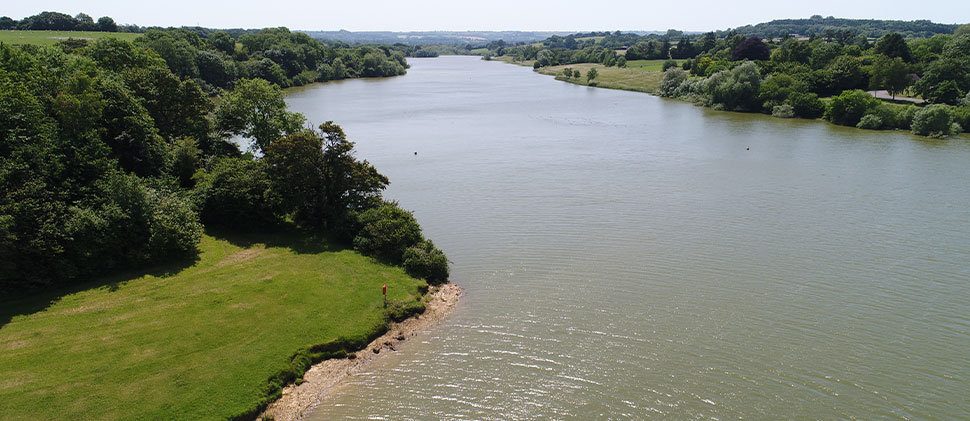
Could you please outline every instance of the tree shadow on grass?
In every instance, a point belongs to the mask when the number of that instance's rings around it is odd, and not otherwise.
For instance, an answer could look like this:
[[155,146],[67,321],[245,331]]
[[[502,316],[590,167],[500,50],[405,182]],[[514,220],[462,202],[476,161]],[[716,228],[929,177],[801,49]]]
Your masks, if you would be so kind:
[[77,282],[71,285],[56,287],[47,290],[39,289],[29,290],[0,296],[0,330],[15,317],[29,315],[43,311],[58,302],[64,297],[83,291],[105,288],[110,292],[116,291],[128,281],[149,275],[155,277],[163,278],[171,276],[197,263],[201,257],[197,254],[181,257],[162,263],[131,269],[113,271],[106,274],[93,276],[89,280]]
[[244,232],[216,227],[206,227],[206,234],[220,240],[226,241],[235,246],[243,248],[250,248],[258,244],[272,247],[287,248],[298,254],[315,254],[327,252],[337,252],[352,249],[350,245],[340,242],[327,235],[309,232],[290,225],[282,225],[260,230],[253,230]]

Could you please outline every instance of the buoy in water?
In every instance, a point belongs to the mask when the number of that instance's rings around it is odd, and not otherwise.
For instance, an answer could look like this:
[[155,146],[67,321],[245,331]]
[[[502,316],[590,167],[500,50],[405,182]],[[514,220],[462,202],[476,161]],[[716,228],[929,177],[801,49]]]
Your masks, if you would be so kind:
[[415,156],[419,154],[418,153],[416,150],[414,153]]

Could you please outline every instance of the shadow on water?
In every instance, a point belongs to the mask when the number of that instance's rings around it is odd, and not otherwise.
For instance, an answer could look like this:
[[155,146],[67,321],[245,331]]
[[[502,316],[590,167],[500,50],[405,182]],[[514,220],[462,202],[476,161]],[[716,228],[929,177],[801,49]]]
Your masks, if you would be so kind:
[[[200,262],[200,256],[196,254],[159,264],[133,269],[121,270],[98,276],[93,279],[55,288],[50,290],[32,290],[0,296],[0,329],[15,317],[29,315],[43,311],[67,296],[83,291],[104,288],[111,292],[118,291],[126,282],[148,275],[159,278],[170,277]],[[215,228],[207,228],[205,234],[242,248],[248,248],[258,245],[269,247],[287,248],[298,254],[314,254],[328,252],[337,252],[351,248],[347,245],[324,235],[308,233],[291,226],[275,226],[270,229],[259,231],[241,232]]]

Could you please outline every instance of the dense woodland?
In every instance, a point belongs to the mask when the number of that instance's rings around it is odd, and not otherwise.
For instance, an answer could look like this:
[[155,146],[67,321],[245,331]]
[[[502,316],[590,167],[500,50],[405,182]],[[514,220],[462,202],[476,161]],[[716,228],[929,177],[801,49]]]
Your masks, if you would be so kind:
[[[151,30],[134,43],[110,38],[89,42],[72,40],[50,47],[0,45],[0,292],[9,293],[74,284],[113,271],[194,256],[204,229],[228,231],[273,230],[294,225],[308,231],[324,233],[382,261],[404,266],[410,274],[438,283],[448,277],[447,259],[422,233],[413,216],[380,196],[389,181],[367,162],[354,158],[354,145],[340,127],[330,122],[314,128],[306,126],[304,116],[287,111],[281,87],[321,80],[403,74],[407,65],[402,53],[381,47],[335,48],[279,27],[243,35],[236,39],[221,31],[206,39],[187,29]],[[250,152],[243,153],[227,139],[237,135],[249,140]]]
[[[931,27],[936,31],[955,27],[952,33],[908,38],[899,33],[889,32],[877,39],[870,39],[864,34],[847,28],[799,39],[790,35],[768,40],[733,32],[689,35],[672,30],[664,34],[587,33],[552,37],[541,43],[511,46],[496,41],[487,45],[491,54],[512,56],[516,61],[532,61],[535,68],[580,63],[599,63],[606,66],[624,67],[628,60],[666,60],[660,95],[681,98],[700,104],[726,110],[768,113],[779,117],[824,118],[834,123],[869,129],[905,129],[921,135],[946,136],[970,129],[970,25],[958,26]],[[927,106],[881,101],[868,94],[866,90],[887,90],[892,97],[905,94],[927,100]],[[925,22],[915,21],[909,29],[925,27]]]

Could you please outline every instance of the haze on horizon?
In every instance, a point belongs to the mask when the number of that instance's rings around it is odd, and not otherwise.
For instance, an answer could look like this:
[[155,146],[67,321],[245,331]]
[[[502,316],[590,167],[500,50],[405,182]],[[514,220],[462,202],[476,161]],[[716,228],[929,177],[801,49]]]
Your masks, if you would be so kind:
[[299,30],[399,31],[451,31],[482,30],[555,31],[658,30],[675,29],[693,31],[725,29],[777,19],[804,18],[816,15],[866,19],[929,20],[940,23],[967,23],[970,19],[970,1],[927,1],[917,3],[901,0],[847,2],[835,0],[820,0],[809,2],[788,2],[754,0],[741,4],[727,1],[675,2],[646,2],[634,0],[608,0],[596,2],[569,0],[527,2],[511,0],[496,0],[478,3],[435,0],[394,1],[376,0],[367,4],[348,2],[315,2],[302,0],[270,3],[251,0],[228,2],[205,2],[178,0],[145,3],[116,0],[96,0],[81,2],[66,0],[43,0],[34,2],[9,2],[0,14],[19,19],[45,11],[56,11],[73,15],[82,12],[94,17],[109,16],[120,24],[136,24],[142,26],[200,26],[214,28],[256,28],[284,26]]

